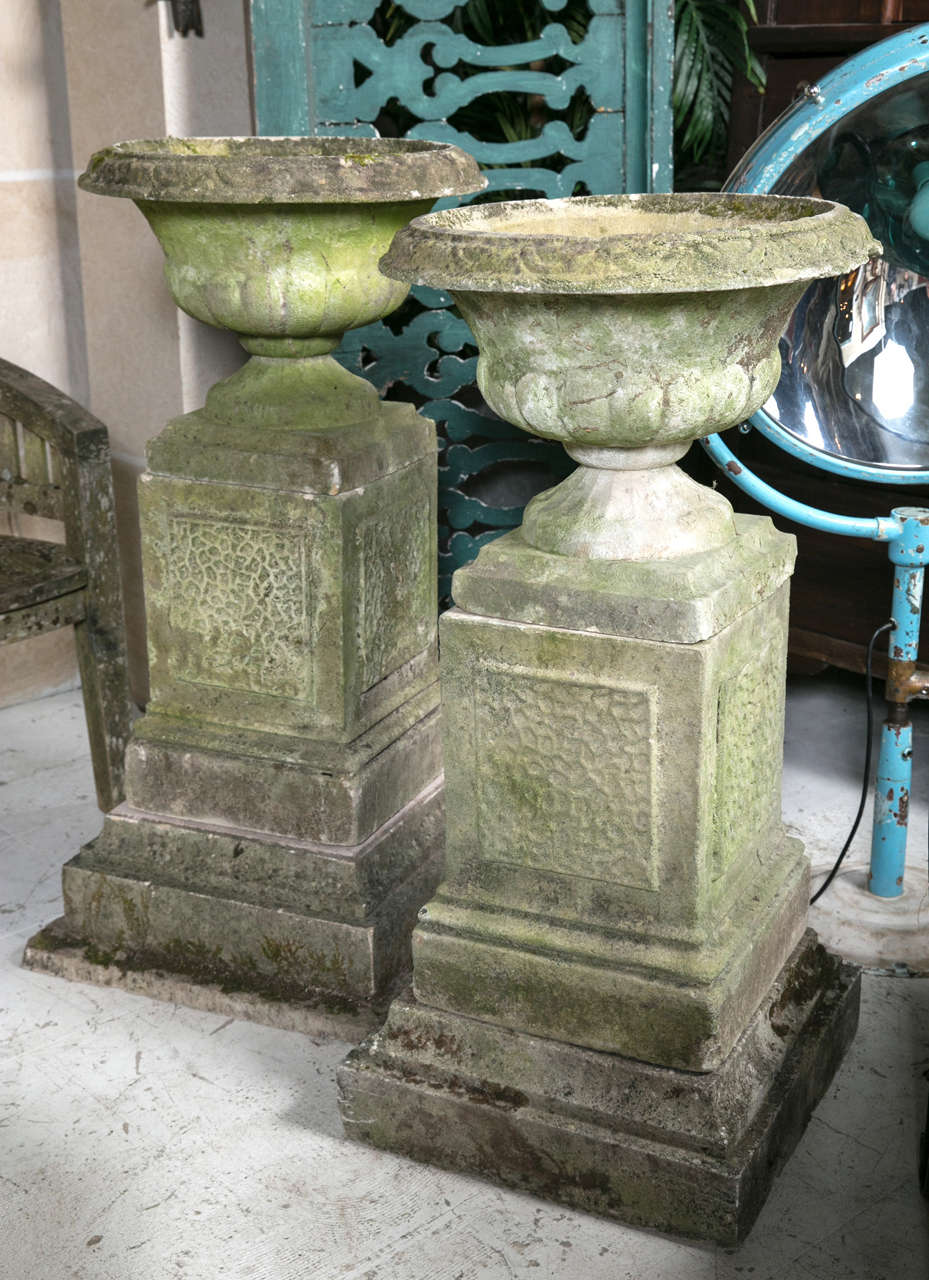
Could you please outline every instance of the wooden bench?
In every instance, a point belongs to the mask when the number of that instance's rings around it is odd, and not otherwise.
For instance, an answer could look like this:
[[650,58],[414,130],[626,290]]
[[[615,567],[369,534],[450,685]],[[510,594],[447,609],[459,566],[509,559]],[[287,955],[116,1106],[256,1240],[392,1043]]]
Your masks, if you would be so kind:
[[123,797],[124,754],[131,721],[109,445],[106,428],[68,396],[20,367],[0,359],[0,506],[16,516],[38,516],[63,522],[65,544],[0,533],[0,644],[18,641],[69,625],[74,627],[98,802],[103,810],[112,809]]

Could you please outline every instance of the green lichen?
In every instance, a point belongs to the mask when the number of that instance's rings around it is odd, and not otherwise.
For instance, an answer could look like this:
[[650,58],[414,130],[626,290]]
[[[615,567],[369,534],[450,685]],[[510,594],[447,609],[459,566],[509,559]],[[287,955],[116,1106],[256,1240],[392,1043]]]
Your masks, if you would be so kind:
[[337,950],[330,955],[322,951],[307,948],[304,944],[289,940],[282,940],[265,936],[261,943],[261,953],[275,968],[277,977],[283,981],[288,981],[297,973],[311,970],[329,978],[336,988],[343,989],[348,983],[344,960]]
[[[191,939],[174,937],[161,948],[133,948],[123,945],[108,950],[92,942],[83,944],[82,957],[89,963],[103,967],[116,967],[121,973],[154,971],[184,977],[200,984],[217,986],[224,994],[251,993],[273,1002],[289,1002],[335,1015],[357,1015],[363,1004],[332,988],[322,978],[326,971],[344,977],[344,966],[340,956],[322,957],[320,986],[312,985],[293,971],[299,949],[304,959],[312,959],[317,953],[281,944],[280,949],[262,944],[262,948],[280,961],[277,971],[270,975],[254,956],[238,952],[226,957],[220,945],[213,946]],[[54,950],[76,945],[75,940],[53,934],[36,945],[39,950]]]
[[83,957],[87,962],[104,967],[116,965],[120,967],[118,959],[118,953],[99,948],[94,942],[88,942],[83,951]]
[[29,940],[28,947],[33,950],[49,953],[54,953],[70,945],[69,940],[57,931],[50,927],[46,927],[35,934]]

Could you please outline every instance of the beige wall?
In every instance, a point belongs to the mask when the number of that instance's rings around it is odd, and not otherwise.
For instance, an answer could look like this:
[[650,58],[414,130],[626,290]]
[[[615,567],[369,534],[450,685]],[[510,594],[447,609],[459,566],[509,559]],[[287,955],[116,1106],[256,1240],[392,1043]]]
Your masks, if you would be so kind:
[[76,201],[68,119],[64,58],[57,0],[5,0],[0,7],[0,92],[3,126],[0,132],[0,264],[3,300],[0,309],[0,350],[4,357],[27,367],[81,399],[87,396],[87,374],[76,228]]
[[[76,200],[65,85],[64,57],[57,0],[4,0],[0,7],[0,214],[0,356],[29,368],[85,403],[89,394],[76,217]],[[78,678],[71,628],[0,649],[0,705],[75,685]],[[63,530],[23,516],[12,518],[0,513],[0,533],[62,538]]]
[[[136,478],[144,466],[144,445],[170,417],[200,406],[207,387],[241,363],[243,355],[233,335],[216,333],[180,314],[163,282],[161,249],[132,202],[77,193],[77,220],[87,353],[88,407],[108,425],[113,449],[133,687],[140,702],[145,698],[144,614],[138,553]],[[174,135],[251,133],[243,4],[236,0],[204,5],[205,37],[181,37],[172,31],[167,2],[144,6],[120,0],[60,0],[73,166],[80,172],[92,152],[116,140]]]
[[[174,34],[167,0],[2,0],[0,7],[0,227],[0,353],[62,388],[94,412],[109,427],[113,454],[133,688],[140,702],[145,699],[147,683],[135,489],[147,442],[170,417],[200,406],[210,384],[239,365],[244,356],[234,337],[208,329],[178,312],[163,281],[161,250],[132,202],[88,196],[76,189],[75,180],[92,152],[116,140],[174,135],[251,133],[243,0],[222,0],[204,5],[205,38]],[[75,681],[72,638],[63,633],[10,647],[0,654],[0,704]]]

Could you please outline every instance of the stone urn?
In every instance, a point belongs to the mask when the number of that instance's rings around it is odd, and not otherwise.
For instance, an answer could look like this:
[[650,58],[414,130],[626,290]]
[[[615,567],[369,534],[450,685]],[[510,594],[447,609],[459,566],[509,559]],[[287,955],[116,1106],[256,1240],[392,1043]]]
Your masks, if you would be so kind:
[[580,466],[567,480],[528,503],[521,530],[527,542],[542,550],[594,559],[665,560],[721,546],[735,536],[731,506],[721,495],[692,481],[675,464],[695,439],[746,420],[773,392],[780,376],[779,337],[811,278],[842,273],[879,249],[860,218],[841,206],[813,199],[679,194],[528,201],[452,210],[416,220],[395,239],[381,266],[388,276],[449,289],[479,341],[478,385],[499,416],[534,434],[560,441]]
[[119,143],[95,154],[78,183],[86,192],[133,199],[146,218],[165,252],[165,276],[178,307],[205,324],[234,331],[253,359],[210,391],[205,405],[211,420],[239,423],[246,417],[280,426],[324,420],[323,406],[345,420],[371,406],[378,397],[370,384],[326,358],[347,331],[384,317],[401,305],[410,288],[379,273],[378,263],[398,229],[442,198],[477,189],[485,183],[473,159],[452,145],[400,139],[288,138],[170,138]]
[[382,317],[402,303],[409,286],[383,277],[376,265],[400,227],[435,202],[485,185],[475,162],[455,147],[411,139],[249,138],[162,139],[120,143],[95,155],[79,183],[86,191],[134,200],[164,247],[166,279],[179,306],[202,322],[234,331],[251,358],[209,391],[203,408],[171,421],[150,444],[139,496],[152,697],[127,749],[127,801],[106,817],[104,831],[65,868],[65,937],[134,971],[182,974],[181,999],[223,1007],[224,992],[248,991],[252,1016],[266,1019],[290,1001],[290,1025],[338,1024],[345,1035],[377,1015],[378,1002],[409,961],[409,935],[417,910],[438,882],[443,833],[436,638],[436,446],[434,426],[405,403],[382,403],[369,383],[343,369],[331,355],[346,330]]
[[694,438],[741,421],[769,396],[779,377],[778,337],[810,278],[846,272],[879,250],[863,220],[839,206],[812,199],[683,195],[598,197],[462,208],[421,218],[399,233],[381,266],[389,275],[450,290],[477,338],[480,388],[495,411],[525,429],[561,441],[580,466],[566,481],[529,503],[522,527],[491,542],[452,581],[455,604],[441,622],[447,828],[445,878],[413,931],[413,989],[394,1000],[385,1027],[348,1056],[340,1072],[343,1122],[353,1137],[624,1220],[733,1245],[743,1237],[855,1031],[858,973],[827,954],[806,927],[810,867],[800,844],[784,830],[780,808],[788,590],[796,544],[765,517],[742,516],[673,465]]

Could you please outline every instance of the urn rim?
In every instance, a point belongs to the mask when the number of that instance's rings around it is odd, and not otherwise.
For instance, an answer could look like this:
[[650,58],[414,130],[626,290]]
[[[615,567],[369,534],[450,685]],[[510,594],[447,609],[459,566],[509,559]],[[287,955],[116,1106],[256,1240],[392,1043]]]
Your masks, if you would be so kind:
[[678,193],[670,194],[588,196],[465,206],[419,216],[398,233],[379,267],[394,279],[460,292],[623,295],[701,293],[784,284],[846,273],[882,251],[863,218],[839,204],[817,198],[729,193]]
[[196,204],[253,205],[387,203],[419,202],[474,192],[488,185],[473,157],[453,144],[413,139],[338,137],[180,137],[122,141],[93,154],[77,184],[87,192],[136,200]]

